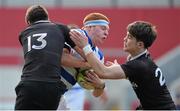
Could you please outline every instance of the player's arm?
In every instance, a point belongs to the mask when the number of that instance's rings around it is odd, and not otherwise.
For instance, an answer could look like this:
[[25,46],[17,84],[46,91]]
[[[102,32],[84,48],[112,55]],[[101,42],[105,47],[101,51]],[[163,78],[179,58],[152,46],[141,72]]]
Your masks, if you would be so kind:
[[86,77],[85,77],[87,81],[94,85],[95,88],[92,93],[93,95],[93,96],[97,97],[101,96],[104,92],[105,84],[105,82],[98,77],[94,72],[95,71],[88,71],[88,73],[86,73]]
[[82,35],[75,31],[72,31],[70,32],[71,38],[77,46],[81,47],[82,49],[83,47],[83,51],[86,57],[86,59],[100,78],[111,79],[120,79],[125,78],[125,76],[124,72],[119,64],[115,63],[117,62],[114,63],[110,66],[106,66],[100,62],[100,60],[96,57],[92,51],[92,50],[88,44],[88,40],[86,36],[85,38],[84,35]]
[[77,68],[81,67],[85,68],[89,68],[90,66],[88,63],[83,60],[80,60],[71,55],[69,50],[65,48],[63,50],[61,62],[62,65],[68,67],[73,67]]
[[73,48],[77,53],[78,51],[78,55],[79,53],[81,57],[85,59],[83,60],[86,60],[86,57],[83,51],[80,47],[76,46]]
[[72,40],[71,40],[69,32],[70,32],[70,29],[66,26],[62,29],[64,29],[65,40],[67,43],[68,44],[72,47],[70,48],[72,48],[81,55],[82,58],[83,56],[84,60],[86,60],[86,58],[84,54],[82,49],[77,46],[76,45]]
[[125,78],[125,76],[124,72],[121,67],[117,62],[116,60],[114,63],[113,62],[111,66],[106,66],[99,61],[93,53],[90,53],[86,55],[87,60],[88,62],[92,67],[97,74],[100,78],[109,79],[120,79]]

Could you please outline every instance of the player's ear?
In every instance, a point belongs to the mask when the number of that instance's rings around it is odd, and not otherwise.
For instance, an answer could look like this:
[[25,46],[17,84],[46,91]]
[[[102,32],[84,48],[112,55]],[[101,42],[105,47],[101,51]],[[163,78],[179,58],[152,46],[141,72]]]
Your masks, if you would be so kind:
[[27,21],[27,24],[30,25],[30,23],[31,22]]
[[144,47],[144,43],[140,41],[139,41],[137,45],[139,46],[137,47]]
[[30,23],[26,18],[25,20],[26,24],[29,25],[30,25]]

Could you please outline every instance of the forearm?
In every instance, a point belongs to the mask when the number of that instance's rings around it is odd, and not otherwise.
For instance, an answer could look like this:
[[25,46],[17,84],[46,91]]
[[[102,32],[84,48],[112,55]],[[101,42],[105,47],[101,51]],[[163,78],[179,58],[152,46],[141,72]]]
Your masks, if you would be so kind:
[[76,58],[69,54],[64,53],[62,56],[61,62],[63,66],[70,67],[80,68],[79,67],[85,68],[89,68],[90,66],[88,63],[83,60],[80,60]]
[[74,49],[77,53],[78,52],[79,55],[83,58],[85,59],[83,60],[86,60],[86,56],[84,54],[82,49],[77,46],[75,46]]
[[101,63],[97,58],[92,52],[86,55],[86,57],[88,62],[99,77],[103,79],[121,79],[125,78],[125,76],[124,72],[119,64],[113,64],[113,65],[108,67]]
[[100,60],[92,53],[94,52],[92,52],[88,54],[87,53],[86,58],[88,62],[91,66],[94,71],[96,72],[99,77],[103,77],[106,71],[106,66],[100,62]]

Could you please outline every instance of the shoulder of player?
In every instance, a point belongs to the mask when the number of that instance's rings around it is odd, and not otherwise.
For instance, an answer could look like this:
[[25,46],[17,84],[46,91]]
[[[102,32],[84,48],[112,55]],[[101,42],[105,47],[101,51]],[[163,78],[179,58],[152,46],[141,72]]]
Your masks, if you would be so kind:
[[63,27],[68,28],[67,25],[66,25],[62,23],[52,22],[54,24],[58,26],[59,27]]
[[148,67],[148,63],[147,62],[149,61],[140,59],[134,59],[136,60],[131,60],[126,62],[127,65],[133,67],[131,68],[140,69],[146,69]]
[[70,30],[67,26],[67,25],[60,23],[54,23],[59,29],[67,33],[69,33]]

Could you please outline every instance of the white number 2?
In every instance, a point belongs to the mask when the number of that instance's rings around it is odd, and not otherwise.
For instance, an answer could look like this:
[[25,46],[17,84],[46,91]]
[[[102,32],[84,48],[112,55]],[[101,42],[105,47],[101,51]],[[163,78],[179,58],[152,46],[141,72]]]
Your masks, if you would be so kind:
[[[44,39],[47,35],[47,33],[37,33],[39,34],[34,34],[31,36],[29,36],[27,37],[28,41],[28,52],[32,49],[30,48],[37,49],[43,49],[47,44],[46,40]],[[37,37],[37,39],[36,40],[42,43],[40,44],[42,45],[33,45],[31,42],[31,37]]]
[[160,75],[159,80],[160,85],[163,86],[165,83],[165,79],[163,77],[162,72],[160,68],[157,68],[155,72],[155,77],[159,77],[157,76]]

